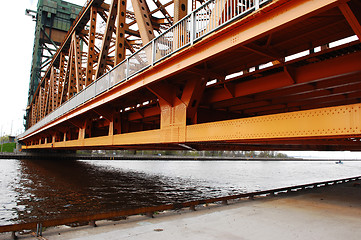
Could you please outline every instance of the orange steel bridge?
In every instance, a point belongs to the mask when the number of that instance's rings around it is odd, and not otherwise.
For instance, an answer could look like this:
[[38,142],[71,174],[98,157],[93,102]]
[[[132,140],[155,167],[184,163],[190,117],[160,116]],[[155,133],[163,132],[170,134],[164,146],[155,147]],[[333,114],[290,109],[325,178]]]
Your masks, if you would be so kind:
[[[168,2],[160,0],[112,0],[109,4],[99,0],[92,0],[87,2],[43,75],[34,97],[28,106],[27,130],[17,138],[24,144],[23,149],[186,149],[207,150],[214,149],[237,150],[361,150],[361,0],[221,0],[199,1],[176,0]],[[102,30],[98,24],[100,20],[105,24]]]

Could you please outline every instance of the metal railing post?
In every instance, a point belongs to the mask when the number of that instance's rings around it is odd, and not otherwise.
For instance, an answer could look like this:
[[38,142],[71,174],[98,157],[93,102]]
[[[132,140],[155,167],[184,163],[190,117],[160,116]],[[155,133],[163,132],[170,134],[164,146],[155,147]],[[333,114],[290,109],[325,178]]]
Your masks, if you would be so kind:
[[42,223],[38,223],[37,226],[36,235],[37,237],[42,236]]
[[259,9],[260,1],[261,0],[255,0],[255,10],[258,10]]
[[93,85],[94,83],[94,91],[93,96],[94,98],[97,94],[97,81],[94,81]]
[[154,38],[152,41],[152,55],[151,59],[152,57],[151,61],[151,65],[153,66],[155,62],[156,58],[156,52],[155,45],[156,47],[155,40]]
[[109,89],[110,87],[110,74],[109,73],[111,72],[109,72],[105,75],[103,76],[107,78],[107,87],[105,88],[106,90],[105,91]]
[[193,11],[190,18],[190,42],[192,46],[193,44],[195,39],[196,33],[196,11]]
[[127,58],[126,63],[126,80],[128,80],[129,74],[129,58]]

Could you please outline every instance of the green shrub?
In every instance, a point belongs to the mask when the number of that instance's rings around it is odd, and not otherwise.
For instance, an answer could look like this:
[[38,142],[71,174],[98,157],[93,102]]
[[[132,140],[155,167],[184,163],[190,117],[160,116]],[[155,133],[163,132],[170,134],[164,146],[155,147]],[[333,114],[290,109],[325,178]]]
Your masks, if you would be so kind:
[[0,143],[1,148],[0,146],[0,150],[2,150],[2,152],[14,152],[14,150],[16,147],[16,143],[4,143],[4,145],[3,143],[1,147],[1,144]]

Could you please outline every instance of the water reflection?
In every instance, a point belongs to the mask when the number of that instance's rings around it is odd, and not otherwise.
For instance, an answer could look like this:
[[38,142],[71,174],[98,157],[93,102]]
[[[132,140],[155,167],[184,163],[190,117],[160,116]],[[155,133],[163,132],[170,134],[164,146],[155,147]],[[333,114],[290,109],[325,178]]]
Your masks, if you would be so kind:
[[179,202],[230,195],[244,192],[248,192],[343,178],[361,175],[361,162],[348,162],[341,165],[333,162],[280,162],[234,161],[90,161],[25,161],[9,160],[1,162],[0,175],[0,224],[66,217],[82,214],[103,212],[169,203]]
[[181,201],[186,200],[184,195],[197,195],[198,191],[194,188],[184,188],[180,191],[163,179],[154,175],[150,176],[143,173],[131,171],[123,171],[109,167],[91,165],[85,162],[77,161],[38,161],[20,161],[20,168],[21,175],[15,189],[17,193],[17,218],[12,219],[12,221],[26,221],[66,217],[72,215],[92,213],[147,206],[165,203],[172,201]]

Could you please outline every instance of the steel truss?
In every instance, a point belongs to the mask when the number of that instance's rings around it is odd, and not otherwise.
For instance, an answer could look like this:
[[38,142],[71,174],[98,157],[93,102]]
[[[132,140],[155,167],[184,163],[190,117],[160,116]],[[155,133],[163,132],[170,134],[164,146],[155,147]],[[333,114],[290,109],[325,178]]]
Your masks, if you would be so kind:
[[[93,0],[85,7],[59,50],[54,57],[30,107],[31,111],[29,122],[33,125],[109,71],[137,49],[141,41],[141,46],[154,46],[152,40],[161,30],[169,28],[178,29],[173,35],[171,44],[174,49],[180,49],[167,58],[159,58],[160,50],[142,51],[145,58],[153,60],[144,68],[98,95],[32,132],[21,136],[26,148],[93,149],[141,148],[146,149],[220,149],[361,150],[360,140],[361,132],[360,112],[361,104],[361,47],[360,0],[342,1],[335,0],[301,1],[277,0],[255,7],[256,1],[213,1],[220,14],[204,9],[203,15],[190,14],[198,20],[188,20],[193,24],[203,24],[200,19],[206,19],[209,24],[203,25],[203,29],[211,34],[197,41],[196,36],[204,34],[199,31],[184,44],[189,29],[181,22],[176,25],[172,21],[186,16],[183,10],[186,5],[183,1],[174,2],[176,16],[171,16],[166,9],[167,3],[156,3],[156,8],[152,11],[145,1],[131,0],[134,12],[126,10],[126,3],[119,0],[106,4],[99,0]],[[232,12],[225,9],[238,9],[248,3],[253,11],[239,19],[233,20],[223,27],[210,29],[209,23],[221,24],[228,21]],[[103,80],[118,82],[118,75],[110,73],[98,81],[98,86]],[[98,17],[105,22],[105,33],[96,32]],[[354,38],[336,45],[335,41],[350,37]],[[140,54],[133,58],[139,63],[144,59]],[[163,19],[152,17],[156,12],[163,14]],[[169,46],[169,41],[164,36],[162,45]],[[88,46],[85,52],[80,48],[81,42]],[[136,22],[139,28],[135,30],[130,27]],[[125,64],[131,71],[130,60]],[[126,20],[128,15],[132,18],[131,23]]]

